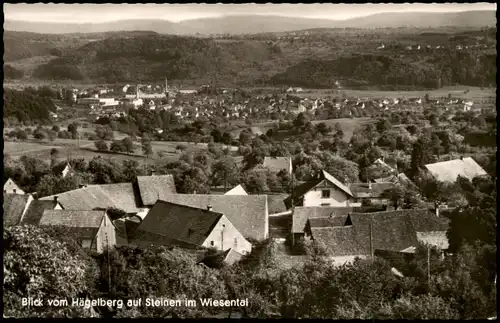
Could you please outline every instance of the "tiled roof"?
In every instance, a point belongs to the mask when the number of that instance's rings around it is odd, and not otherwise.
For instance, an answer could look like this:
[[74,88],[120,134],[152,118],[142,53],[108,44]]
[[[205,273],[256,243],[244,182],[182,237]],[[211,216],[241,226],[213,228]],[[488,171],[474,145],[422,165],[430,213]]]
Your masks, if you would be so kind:
[[477,176],[483,176],[488,174],[470,157],[467,157],[462,159],[458,159],[430,164],[425,165],[429,172],[434,176],[440,181],[447,182],[455,182],[459,175],[467,178],[471,180]]
[[353,183],[349,185],[349,187],[356,198],[364,198],[368,197],[372,198],[376,198],[380,197],[385,190],[395,187],[395,184],[390,182],[386,182],[384,183]]
[[12,194],[4,193],[3,196],[4,199],[3,204],[4,226],[8,226],[17,225],[20,223],[23,212],[29,199],[30,195],[26,195]]
[[56,207],[56,203],[52,200],[33,200],[30,205],[23,219],[22,223],[32,225],[39,225],[40,220],[43,214],[44,210],[52,210]]
[[207,255],[200,255],[198,262],[200,262],[211,268],[216,268],[224,264],[229,266],[234,264],[242,259],[243,255],[231,248],[225,251],[219,251],[215,253]]
[[81,237],[89,238],[90,239],[94,238],[97,233],[105,215],[105,211],[87,211],[65,210],[45,210],[39,224],[41,226],[64,226],[73,229],[79,233]]
[[137,179],[141,200],[143,205],[150,206],[155,204],[158,199],[163,199],[164,196],[170,194],[176,194],[176,189],[174,179],[172,175],[153,175],[151,176],[138,176]]
[[43,215],[40,221],[40,225],[60,225],[70,227],[95,228],[99,228],[101,224],[103,218],[106,212],[104,211],[91,211],[69,210],[44,210]]
[[437,217],[427,210],[401,210],[397,211],[368,213],[350,213],[351,226],[337,227],[311,227],[311,230],[313,238],[322,241],[331,248],[335,256],[362,255],[370,255],[370,239],[373,252],[375,249],[393,251],[399,251],[418,245],[417,232],[446,231],[447,221]]
[[237,186],[226,192],[224,195],[248,195],[248,194],[241,185],[237,185]]
[[136,241],[141,240],[145,242],[150,242],[148,237],[150,233],[156,237],[160,236],[165,237],[163,241],[154,240],[155,244],[159,244],[168,245],[172,243],[172,240],[177,241],[184,242],[189,244],[201,246],[223,215],[221,213],[210,211],[205,208],[198,208],[161,201],[157,201],[143,221],[139,226],[132,240]]
[[41,198],[41,200],[53,200],[55,195],[58,197],[58,201],[65,210],[92,210],[98,208],[118,208],[123,210],[128,213],[134,213],[139,211],[136,205],[136,197],[134,193],[133,183],[117,183],[119,184],[95,185],[90,185],[86,187],[54,195]]
[[348,225],[348,221],[349,217],[348,215],[337,215],[335,216],[329,217],[309,218],[310,227],[312,228],[331,227],[342,227]]
[[210,205],[213,211],[222,213],[230,220],[239,232],[246,238],[252,238],[258,240],[262,240],[267,238],[268,231],[267,218],[268,214],[267,195],[250,195],[246,196],[226,195],[180,194],[172,194],[164,197],[163,201],[184,205],[205,209]]
[[353,211],[353,208],[343,207],[295,207],[292,216],[292,233],[300,233],[304,232],[306,225],[308,219],[315,218],[323,218],[332,216],[330,215],[339,216],[346,215]]
[[327,180],[329,181],[347,194],[351,196],[353,196],[353,195],[350,189],[341,182],[331,175],[325,171],[323,169],[322,173],[322,177]]
[[287,172],[291,172],[291,158],[289,157],[264,157],[263,166],[273,171],[278,172],[283,169],[287,171]]

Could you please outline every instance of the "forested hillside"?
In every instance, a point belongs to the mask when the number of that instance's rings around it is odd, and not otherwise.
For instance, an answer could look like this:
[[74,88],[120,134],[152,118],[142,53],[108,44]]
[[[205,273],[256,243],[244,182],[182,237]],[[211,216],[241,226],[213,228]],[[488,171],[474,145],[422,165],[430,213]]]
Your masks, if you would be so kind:
[[167,76],[171,79],[184,79],[204,77],[213,78],[217,74],[223,78],[236,76],[239,70],[250,67],[264,60],[272,59],[275,54],[272,46],[259,42],[250,43],[245,41],[222,43],[217,43],[213,40],[188,37],[146,35],[137,37],[112,37],[102,41],[90,43],[64,56],[39,67],[35,72],[35,76],[41,79],[99,80],[100,82],[141,81],[151,81],[163,78]]
[[271,81],[275,85],[292,84],[307,87],[328,88],[334,86],[336,81],[340,81],[343,86],[356,87],[364,85],[393,86],[405,86],[413,88],[438,88],[449,85],[458,84],[474,86],[485,86],[491,84],[496,84],[496,55],[471,53],[465,53],[454,51],[448,51],[441,53],[432,53],[427,56],[407,56],[394,58],[380,55],[356,55],[333,60],[308,60],[292,66],[285,71],[274,76]]
[[331,88],[338,80],[343,87],[359,88],[364,86],[391,89],[429,89],[458,84],[472,86],[494,86],[496,82],[496,54],[494,50],[496,33],[494,28],[475,30],[452,30],[445,28],[433,31],[407,28],[403,29],[363,30],[359,29],[331,30],[319,30],[301,33],[294,36],[276,34],[241,36],[229,36],[222,38],[202,38],[160,35],[152,32],[129,32],[102,34],[95,34],[93,41],[87,33],[84,45],[77,48],[72,47],[70,38],[65,38],[63,47],[50,47],[57,42],[53,37],[70,37],[49,35],[50,44],[43,42],[42,48],[35,47],[36,40],[31,33],[21,44],[28,44],[25,52],[23,45],[11,50],[10,57],[24,57],[28,55],[48,53],[58,57],[33,69],[33,77],[42,80],[68,80],[103,83],[128,82],[156,82],[167,77],[171,80],[194,85],[213,83],[230,86],[272,85],[299,86],[310,88]]

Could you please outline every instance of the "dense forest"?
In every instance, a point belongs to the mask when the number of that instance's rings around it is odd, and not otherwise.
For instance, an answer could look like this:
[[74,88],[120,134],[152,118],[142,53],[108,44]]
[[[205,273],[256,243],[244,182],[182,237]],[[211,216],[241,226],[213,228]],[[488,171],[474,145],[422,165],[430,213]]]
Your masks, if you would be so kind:
[[[159,35],[153,33],[121,34],[88,43],[76,49],[67,50],[49,63],[39,66],[34,72],[34,78],[50,80],[78,80],[110,83],[139,81],[144,82],[153,82],[166,77],[170,79],[191,82],[250,85],[254,84],[291,85],[315,88],[331,88],[337,80],[345,87],[357,87],[368,86],[389,89],[412,89],[425,88],[429,89],[458,84],[473,86],[487,86],[496,84],[496,55],[489,49],[493,45],[490,32],[480,31],[478,35],[472,33],[417,35],[399,34],[396,29],[389,35],[372,34],[367,42],[361,42],[360,34],[332,35],[326,33],[314,36],[267,40],[217,39]],[[422,50],[405,51],[407,44],[422,44]],[[387,43],[387,49],[379,51],[374,50],[382,41]],[[475,47],[459,50],[455,47],[466,45]],[[435,43],[447,47],[437,51]]]
[[52,100],[54,93],[45,87],[42,87],[38,89],[28,88],[22,91],[8,89],[4,89],[4,105],[3,110],[4,116],[4,120],[14,119],[18,122],[26,124],[33,122],[49,122],[49,116],[50,112],[55,112],[56,108]]
[[475,53],[465,53],[454,51],[449,51],[442,53],[435,53],[419,57],[409,55],[402,58],[394,58],[388,55],[356,55],[335,60],[308,60],[290,67],[284,72],[278,74],[271,78],[271,83],[278,85],[291,84],[313,88],[330,88],[335,86],[335,82],[339,81],[342,86],[352,88],[367,86],[395,87],[413,89],[417,88],[434,89],[457,84],[473,86],[486,86],[496,84],[496,55],[486,55]]

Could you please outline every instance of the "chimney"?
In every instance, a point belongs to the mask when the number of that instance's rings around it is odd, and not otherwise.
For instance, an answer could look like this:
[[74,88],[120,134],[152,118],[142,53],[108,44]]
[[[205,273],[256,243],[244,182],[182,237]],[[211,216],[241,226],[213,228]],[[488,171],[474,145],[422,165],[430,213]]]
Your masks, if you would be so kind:
[[58,203],[58,196],[54,196],[54,202],[57,203]]
[[207,211],[212,211],[212,206],[211,205],[207,205]]

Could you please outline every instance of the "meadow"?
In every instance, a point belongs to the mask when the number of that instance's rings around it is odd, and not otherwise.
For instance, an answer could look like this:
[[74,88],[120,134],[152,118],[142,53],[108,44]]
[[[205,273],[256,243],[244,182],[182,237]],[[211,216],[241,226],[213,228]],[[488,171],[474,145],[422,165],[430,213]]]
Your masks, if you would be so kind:
[[368,90],[340,89],[330,90],[332,89],[322,90],[306,90],[301,93],[295,94],[300,97],[315,97],[319,98],[332,97],[353,97],[363,99],[403,98],[409,98],[424,97],[427,93],[431,99],[438,99],[443,97],[447,97],[451,94],[452,97],[474,101],[481,101],[495,99],[496,97],[496,88],[484,88],[465,86],[455,86],[451,87],[444,87],[436,90],[414,91],[390,91]]

